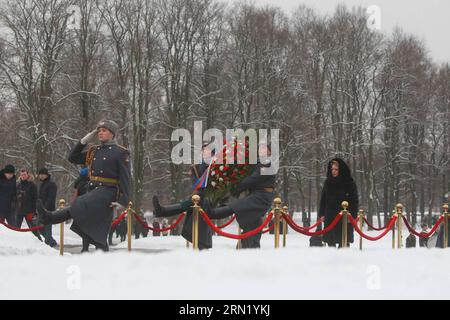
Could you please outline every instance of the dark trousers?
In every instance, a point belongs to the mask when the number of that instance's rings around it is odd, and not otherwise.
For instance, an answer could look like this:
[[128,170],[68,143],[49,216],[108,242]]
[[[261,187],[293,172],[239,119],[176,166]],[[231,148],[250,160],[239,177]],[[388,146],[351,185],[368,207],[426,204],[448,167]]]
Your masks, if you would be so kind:
[[[25,216],[19,215],[17,215],[16,218],[16,225],[14,225],[18,228],[21,228],[24,218],[26,222],[29,229],[30,227],[30,229],[37,226],[32,222],[34,221],[27,221],[29,220],[25,219]],[[38,231],[33,231],[32,233],[41,241],[42,241],[42,239]]]
[[[261,232],[258,233],[252,236],[241,240],[241,248],[244,249],[256,248],[260,248],[260,241],[262,234]],[[263,222],[263,218],[256,220],[253,222],[241,227],[243,231],[242,233],[245,233],[253,230],[259,227],[260,227]]]
[[56,240],[52,237],[52,225],[46,225],[42,231],[41,229],[41,233],[44,237],[45,241],[45,243],[51,247],[53,247],[57,245],[57,244]]
[[109,232],[108,237],[108,244],[111,245],[114,243],[112,241],[113,237],[113,236],[115,232],[115,228],[113,227],[112,227]]
[[0,220],[6,221],[7,224],[11,226],[16,226],[16,220],[15,215],[12,211],[12,213],[6,213],[4,216],[3,213],[0,213]]

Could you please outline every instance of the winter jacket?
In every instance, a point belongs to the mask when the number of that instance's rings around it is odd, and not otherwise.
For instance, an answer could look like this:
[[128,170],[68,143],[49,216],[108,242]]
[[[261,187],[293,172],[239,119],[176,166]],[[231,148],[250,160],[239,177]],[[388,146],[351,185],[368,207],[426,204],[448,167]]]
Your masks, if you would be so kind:
[[52,211],[56,210],[56,203],[57,185],[52,181],[50,175],[46,180],[42,181],[39,187],[39,192],[38,197],[42,202],[44,206],[44,208],[50,211]]
[[22,180],[17,183],[16,190],[16,212],[18,216],[25,216],[28,214],[36,212],[36,204],[38,196],[36,186],[33,182],[29,181],[22,181]]
[[15,175],[12,179],[8,180],[5,176],[2,169],[0,172],[0,218],[4,218],[10,215],[14,209],[14,205],[16,194],[16,180]]
[[[327,177],[322,190],[319,211],[319,217],[325,217],[325,228],[329,225],[342,210],[341,203],[346,200],[349,204],[348,212],[356,219],[359,209],[359,203],[357,187],[351,175],[350,170],[346,163],[342,159],[336,158],[328,162]],[[334,246],[341,243],[342,235],[342,224],[338,223],[335,228],[323,236],[323,240],[332,246]],[[335,178],[332,175],[331,170],[333,161],[337,161],[339,164],[339,176]],[[349,223],[348,228],[348,239],[349,243],[352,243],[354,239],[353,234],[353,228]]]

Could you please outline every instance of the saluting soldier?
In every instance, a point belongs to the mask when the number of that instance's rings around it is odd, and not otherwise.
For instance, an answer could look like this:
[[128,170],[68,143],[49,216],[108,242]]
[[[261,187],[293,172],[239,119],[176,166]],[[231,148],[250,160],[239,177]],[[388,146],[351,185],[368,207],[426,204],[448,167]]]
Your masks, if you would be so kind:
[[[57,224],[73,218],[72,230],[96,246],[96,248],[108,251],[107,237],[110,229],[113,215],[113,208],[120,205],[127,206],[130,198],[130,155],[127,149],[117,144],[115,138],[119,126],[113,121],[105,120],[99,122],[95,130],[86,135],[71,151],[69,157],[70,162],[79,165],[85,164],[89,169],[89,192],[76,198],[71,206],[53,213],[48,211],[39,202],[37,207],[41,224]],[[86,150],[86,145],[93,140],[97,136],[101,144],[92,146]]]

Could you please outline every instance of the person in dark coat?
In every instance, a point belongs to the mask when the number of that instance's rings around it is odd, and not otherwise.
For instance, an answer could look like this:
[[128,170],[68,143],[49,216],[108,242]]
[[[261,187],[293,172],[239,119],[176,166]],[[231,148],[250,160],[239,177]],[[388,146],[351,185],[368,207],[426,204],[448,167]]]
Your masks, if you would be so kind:
[[[113,237],[115,233],[116,235],[116,239],[119,235],[119,232],[118,227],[119,229],[119,224],[115,224],[117,225],[111,225],[108,236],[108,242],[109,246],[113,245]],[[114,216],[113,220],[117,219],[119,215],[117,211]]]
[[[149,229],[145,227],[143,227],[142,230],[142,236],[143,238],[147,238],[149,233]],[[143,220],[147,222],[147,220],[145,219]]]
[[154,228],[153,232],[153,236],[155,237],[159,237],[160,235],[160,231],[157,229],[161,229],[160,222],[155,219],[154,219],[152,224],[153,230]]
[[[161,229],[165,229],[169,226],[168,223],[167,219],[163,219],[161,227]],[[163,231],[162,234],[162,236],[168,236],[168,231]]]
[[[357,187],[351,175],[350,169],[344,161],[339,158],[335,158],[328,163],[327,170],[327,177],[322,190],[319,209],[319,218],[324,217],[325,228],[329,225],[342,210],[341,203],[346,200],[349,204],[348,212],[356,219],[359,208],[359,203]],[[329,245],[335,247],[337,243],[341,248],[342,240],[342,224],[338,223],[334,229],[323,235],[323,241]],[[349,243],[353,243],[354,239],[353,232],[353,228],[350,223],[348,226],[348,239]]]
[[133,226],[134,235],[136,240],[139,239],[142,232],[143,227],[142,226],[138,221],[135,221],[134,225]]
[[127,223],[126,219],[124,219],[119,223],[118,227],[119,231],[120,239],[121,242],[125,241],[127,236]]
[[[53,211],[56,209],[56,205],[57,185],[52,180],[47,168],[41,168],[39,171],[39,178],[41,182],[39,186],[38,197],[42,202],[46,210]],[[58,244],[52,236],[52,225],[47,225],[41,232],[45,239],[45,243],[51,247],[54,247]]]
[[[274,235],[275,233],[275,228],[271,226],[274,226],[275,218],[273,218],[269,223],[268,227],[272,229],[269,232],[269,234]],[[282,234],[283,230],[283,221],[281,221],[280,220],[279,225],[280,234]]]
[[306,228],[310,227],[311,219],[310,214],[309,216],[308,212],[302,212],[302,219],[303,227]]
[[[193,216],[192,211],[192,201],[190,198],[182,201],[178,204],[165,206],[161,206],[157,197],[153,196],[154,216],[157,217],[171,217],[185,212],[187,213],[185,218],[181,234],[187,241],[192,242],[192,220]],[[208,249],[212,248],[212,230],[203,219],[199,219],[199,236],[198,234],[199,250]],[[193,165],[190,169],[190,174],[194,185],[209,167],[209,164],[203,161],[201,164]],[[198,194],[201,198],[200,206],[208,212],[209,207],[204,196],[204,189],[200,188],[193,193]],[[208,159],[214,156],[214,152],[207,147],[209,145],[203,144],[202,149],[203,159]]]
[[[177,236],[179,235],[177,225],[177,227],[174,228],[169,231],[170,236]],[[170,225],[174,225],[175,224],[177,219],[172,219],[170,223]]]
[[10,165],[6,165],[4,169],[0,170],[0,220],[5,221],[12,226],[16,226],[15,215],[14,210],[15,210],[14,206],[16,199],[16,183],[15,170],[14,166]]
[[[310,247],[323,247],[323,236],[311,236],[309,242],[310,240]],[[322,228],[321,223],[316,229],[315,233],[316,232],[318,232],[322,230]]]
[[[232,216],[234,213],[243,233],[251,231],[259,227],[263,222],[263,217],[270,211],[275,195],[274,191],[276,180],[276,175],[272,174],[264,174],[265,168],[270,168],[270,163],[264,163],[258,162],[253,168],[252,173],[238,184],[232,195],[237,198],[225,206],[210,210],[208,213],[211,218],[216,219],[220,219]],[[241,240],[241,249],[252,248],[260,248],[260,241],[262,233],[260,233]],[[259,143],[259,155],[263,157],[268,157],[272,154],[269,146],[265,143]],[[248,195],[243,198],[238,198],[244,191],[248,191]]]
[[[41,202],[38,203],[38,213],[43,224],[56,224],[73,218],[71,229],[82,237],[88,238],[90,243],[94,244],[97,249],[109,251],[107,240],[112,221],[114,207],[123,206],[128,206],[130,195],[130,166],[129,151],[125,148],[118,145],[115,138],[118,127],[116,123],[108,120],[100,121],[96,129],[84,137],[72,150],[69,156],[69,161],[78,165],[86,164],[89,169],[89,192],[75,199],[71,206],[52,213],[48,211],[43,207]],[[96,135],[101,143],[92,147],[85,151],[86,146]]]
[[406,248],[416,248],[416,238],[414,234],[410,233],[410,234],[406,239]]
[[[428,239],[429,238],[424,238],[420,237],[419,240],[419,247],[427,247]],[[421,234],[424,235],[428,233],[428,225],[425,223],[424,222],[421,226],[422,230],[421,229]]]
[[[18,183],[16,187],[16,227],[21,228],[24,218],[29,228],[32,228],[36,226],[33,222],[33,218],[36,212],[36,204],[38,196],[37,192],[37,188],[35,184],[31,181],[29,173],[27,169],[22,169],[20,172],[20,178]],[[38,231],[33,231],[33,233],[41,242],[42,240]]]

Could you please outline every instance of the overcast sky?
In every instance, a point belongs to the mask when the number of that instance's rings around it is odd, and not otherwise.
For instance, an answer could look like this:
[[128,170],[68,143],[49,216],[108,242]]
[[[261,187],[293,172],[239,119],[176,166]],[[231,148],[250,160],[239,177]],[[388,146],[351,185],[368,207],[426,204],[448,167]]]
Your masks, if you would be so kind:
[[[304,4],[310,7],[316,8],[319,12],[332,14],[336,6],[340,3],[346,4],[350,7],[356,5],[361,5],[365,7],[375,5],[379,7],[381,11],[381,31],[390,34],[397,25],[405,31],[414,34],[426,43],[428,50],[436,63],[450,62],[450,0],[253,0],[252,2],[258,5],[270,4],[282,8],[288,13],[294,11],[300,4]],[[232,0],[228,0],[228,2],[235,2]]]

